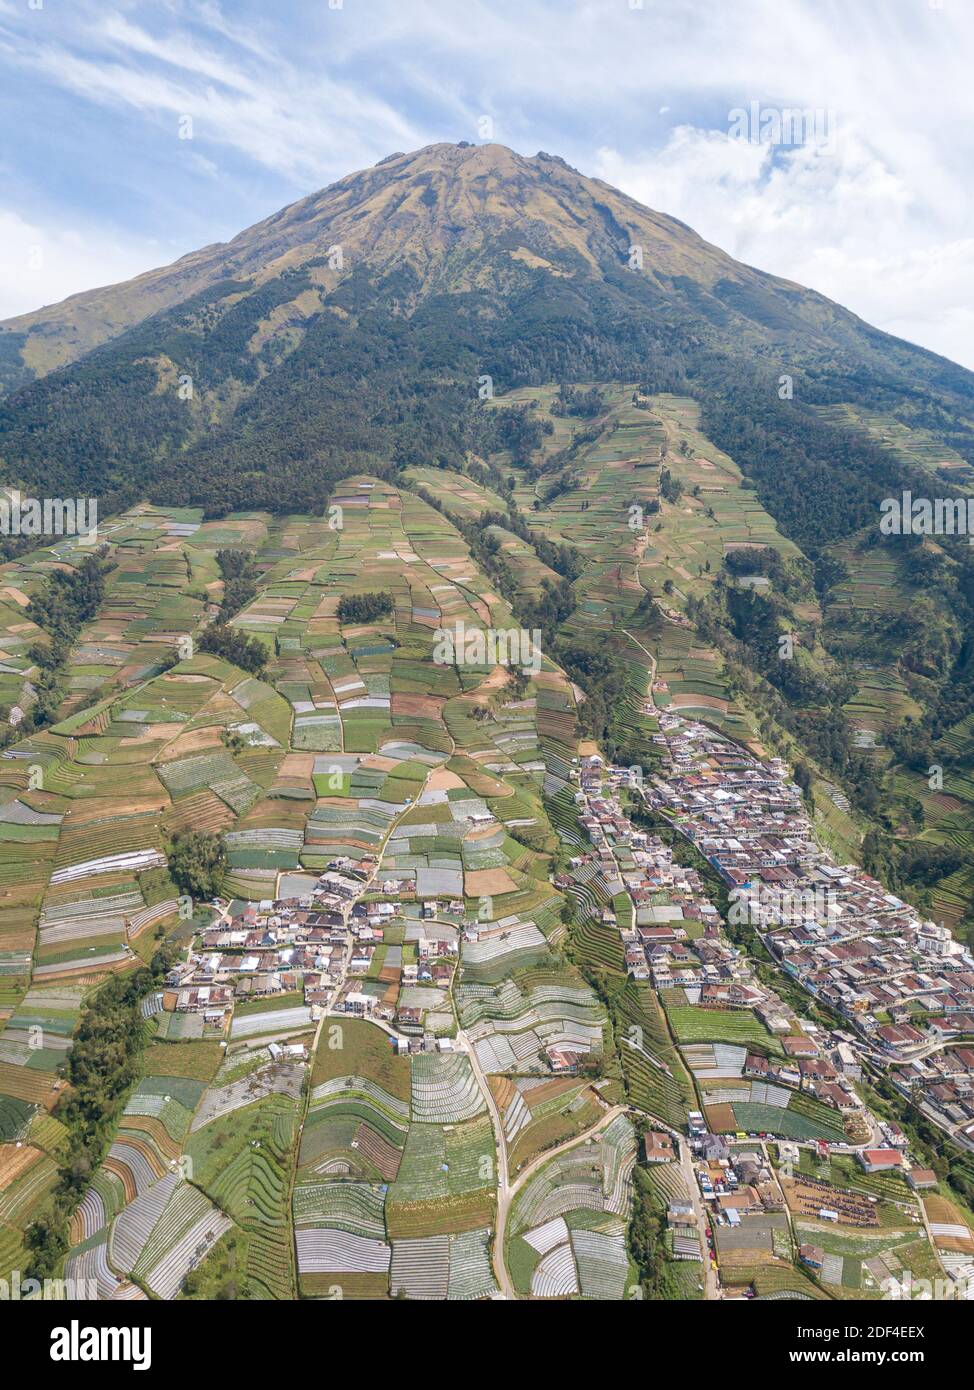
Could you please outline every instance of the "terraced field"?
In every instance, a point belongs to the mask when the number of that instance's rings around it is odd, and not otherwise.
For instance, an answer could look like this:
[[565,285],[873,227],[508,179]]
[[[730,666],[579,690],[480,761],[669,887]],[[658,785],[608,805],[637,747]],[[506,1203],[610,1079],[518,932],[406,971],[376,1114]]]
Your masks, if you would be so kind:
[[582,1297],[600,1299],[623,1299],[631,1275],[625,1240],[625,1225],[631,1198],[632,1170],[636,1155],[635,1135],[629,1120],[619,1115],[592,1141],[561,1152],[532,1176],[514,1201],[508,1235],[507,1260],[518,1292],[536,1298]]
[[617,1029],[620,1040],[622,1061],[630,1096],[639,1108],[677,1128],[684,1124],[687,1110],[695,1107],[693,1085],[683,1060],[671,1041],[663,1013],[654,990],[647,985],[629,981],[616,996],[615,1003],[618,1013]]
[[664,991],[663,1002],[671,1027],[678,1042],[689,1044],[703,1041],[732,1044],[756,1043],[771,1051],[780,1051],[780,1043],[764,1026],[751,1010],[721,1010],[704,1008],[683,1002],[683,992],[679,990]]
[[491,1090],[501,1119],[508,1148],[508,1167],[513,1176],[540,1155],[588,1130],[597,1122],[601,1114],[598,1089],[586,1081],[571,1077],[539,1078],[512,1078],[498,1076],[491,1078]]
[[421,1054],[411,1058],[394,1056],[387,1035],[374,1024],[344,1019],[318,1049],[298,1160],[293,1209],[300,1287],[305,1296],[388,1297],[402,1287],[408,1296],[424,1298],[484,1298],[495,1291],[488,1253],[496,1181],[495,1142],[484,1098],[466,1056],[459,1054]]
[[[297,890],[339,858],[375,866],[368,899],[401,907],[359,988],[388,1010],[419,1011],[419,1031],[459,1041],[455,1050],[396,1058],[386,1032],[348,1017],[327,1022],[309,1065],[272,1063],[267,1042],[316,1034],[301,995],[238,1005],[226,1030],[153,1003],[146,1011],[142,1078],[129,1093],[106,1152],[71,1219],[66,1270],[97,1282],[101,1298],[175,1297],[219,1286],[231,1264],[238,1297],[388,1296],[482,1298],[496,1293],[493,1233],[497,1195],[497,1145],[486,1093],[463,1046],[522,1097],[523,1116],[508,1110],[515,1167],[595,1125],[606,1102],[589,1082],[551,1076],[560,1053],[598,1063],[606,1044],[606,1009],[562,954],[564,897],[550,883],[560,842],[545,809],[566,795],[577,747],[575,689],[547,657],[525,683],[494,663],[443,664],[431,658],[437,632],[456,624],[506,630],[514,616],[448,519],[410,492],[365,477],[348,480],[333,501],[341,520],[240,515],[206,523],[200,515],[139,507],[106,527],[108,575],[104,605],[80,631],[58,721],[6,749],[0,760],[0,890],[10,908],[0,928],[0,984],[9,1003],[0,1038],[0,1146],[20,1144],[0,1196],[0,1248],[5,1260],[22,1260],[24,1232],[57,1181],[65,1131],[53,1117],[71,1041],[87,992],[110,972],[135,970],[164,936],[184,932],[179,893],[166,868],[172,836],[189,829],[220,835],[229,863],[222,891],[246,903]],[[223,592],[216,552],[230,545],[254,551],[258,592],[234,615],[231,626],[264,645],[266,666],[256,677],[194,646],[207,609]],[[69,543],[6,567],[11,653],[42,639],[19,615],[54,567],[82,561]],[[496,536],[526,592],[553,577],[527,542],[513,533]],[[392,613],[364,624],[340,621],[340,599],[378,590],[392,596]],[[405,975],[426,940],[441,941],[449,974],[438,983]],[[642,420],[628,425],[627,447],[640,445]],[[457,510],[495,500],[457,496]],[[615,1246],[626,1217],[620,1205],[611,1234]],[[431,921],[419,904],[435,896],[439,911]]]
[[[70,1228],[71,1251],[64,1266],[67,1278],[97,1280],[100,1298],[177,1297],[186,1276],[201,1264],[232,1224],[192,1182],[194,1165],[186,1159],[185,1145],[194,1112],[205,1090],[205,1082],[190,1074],[213,1075],[220,1059],[207,1042],[178,1044],[159,1044],[142,1080],[130,1094],[111,1147],[74,1212]],[[172,1075],[160,1069],[169,1064]]]
[[532,969],[507,976],[499,986],[460,983],[455,992],[462,1027],[474,1043],[481,1066],[488,1073],[518,1073],[545,1072],[548,1068],[547,1048],[558,1048],[597,1056],[601,1053],[605,1010],[580,976]]

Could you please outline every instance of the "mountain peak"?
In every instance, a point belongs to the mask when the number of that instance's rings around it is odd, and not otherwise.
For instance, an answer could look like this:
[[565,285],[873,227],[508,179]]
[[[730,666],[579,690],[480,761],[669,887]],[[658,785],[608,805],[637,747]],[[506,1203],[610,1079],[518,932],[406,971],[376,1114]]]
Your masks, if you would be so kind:
[[[216,243],[125,283],[86,292],[0,324],[8,336],[1,364],[8,384],[63,366],[149,317],[231,278],[262,284],[307,265],[315,283],[325,294],[354,269],[364,266],[378,273],[409,264],[423,292],[475,288],[496,275],[499,254],[505,267],[521,275],[540,270],[567,277],[579,270],[600,277],[625,265],[632,245],[639,245],[647,275],[689,277],[710,289],[718,280],[737,278],[745,269],[675,220],[640,206],[635,200],[571,168],[562,158],[543,152],[527,157],[500,143],[438,142],[411,152],[392,154],[368,169],[354,172],[286,207],[224,243]],[[301,314],[316,307],[306,300]]]
[[[680,223],[543,152],[528,157],[497,143],[442,142],[390,157],[303,198],[221,244],[207,246],[172,265],[8,322],[0,338],[0,380],[16,390],[0,406],[6,476],[62,494],[67,459],[75,462],[70,485],[109,495],[118,484],[168,476],[169,498],[185,493],[185,474],[195,475],[193,495],[213,506],[281,499],[322,502],[332,482],[356,464],[394,469],[404,460],[459,460],[472,448],[463,423],[485,373],[498,389],[554,382],[664,383],[684,389],[707,373],[713,392],[751,372],[759,417],[781,374],[829,375],[882,380],[894,391],[934,382],[937,390],[970,394],[968,374],[877,332],[822,296],[741,264]],[[188,396],[172,389],[190,381]]]

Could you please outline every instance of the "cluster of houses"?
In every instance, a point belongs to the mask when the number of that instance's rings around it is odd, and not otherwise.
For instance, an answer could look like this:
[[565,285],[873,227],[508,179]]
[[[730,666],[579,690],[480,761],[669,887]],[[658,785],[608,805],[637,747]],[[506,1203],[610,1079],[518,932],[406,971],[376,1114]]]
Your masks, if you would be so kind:
[[729,1143],[723,1136],[699,1132],[691,1135],[690,1143],[697,1180],[702,1197],[717,1225],[738,1226],[744,1218],[762,1213],[783,1211],[785,1205],[782,1193],[770,1164],[761,1149],[742,1149]]
[[656,989],[683,988],[688,1002],[719,1007],[751,1008],[768,1004],[772,996],[754,981],[749,961],[723,935],[720,914],[698,872],[675,861],[671,848],[658,836],[635,825],[622,806],[620,791],[633,786],[629,769],[606,767],[598,755],[583,759],[580,774],[581,789],[575,794],[580,820],[593,844],[594,854],[573,857],[570,865],[576,877],[594,859],[610,891],[626,893],[632,904],[632,923],[618,923],[613,907],[602,910],[602,923],[619,926],[628,972],[634,979],[649,981]]
[[783,1038],[782,1045],[786,1054],[784,1058],[753,1052],[747,1054],[742,1073],[745,1078],[788,1086],[807,1091],[820,1101],[843,1113],[853,1112],[862,1108],[862,1102],[856,1093],[848,1076],[842,1070],[841,1056],[835,1055],[835,1047],[831,1057],[810,1038],[801,1036]]
[[448,990],[457,966],[459,930],[446,928],[439,919],[452,913],[459,923],[464,902],[423,902],[406,960],[401,946],[386,949],[382,970],[373,971],[376,952],[383,947],[389,923],[403,914],[403,904],[396,899],[362,899],[370,885],[364,871],[345,859],[333,861],[311,890],[301,896],[229,904],[194,942],[186,960],[175,966],[166,978],[162,1006],[169,1011],[203,1013],[206,1031],[225,1033],[236,1002],[302,992],[307,1006],[390,1022],[407,1032],[422,1032],[424,1010],[402,1002],[401,990],[414,986]]
[[927,1056],[895,1069],[891,1079],[904,1096],[920,1103],[921,1107],[933,1121],[949,1132],[960,1146],[974,1150],[974,1046],[956,1046],[932,1052]]
[[[372,928],[372,934],[366,942],[359,941],[353,946],[345,980],[331,1002],[334,1010],[393,1024],[408,1033],[422,1032],[429,1005],[409,1001],[426,997],[415,992],[427,988],[436,1003],[433,992],[449,990],[458,960],[458,933],[420,929],[411,943],[411,959],[403,959],[402,947],[389,948],[384,954],[380,969],[372,972],[373,958],[383,942],[384,930],[381,925]],[[401,910],[396,903],[392,911]],[[390,904],[379,904],[384,909]]]
[[307,894],[282,898],[230,903],[193,943],[186,960],[176,965],[166,978],[162,1007],[177,1012],[203,1012],[206,1026],[224,1032],[235,1003],[303,991],[306,1004],[328,1007],[344,984],[353,961],[367,969],[374,939],[381,939],[382,921],[396,912],[395,904],[381,903],[368,905],[357,901],[366,884],[366,870],[343,859],[334,861]]
[[[849,1023],[845,1053],[861,1050],[876,1063],[890,1068],[893,1079],[920,1085],[931,1116],[965,1141],[974,1143],[969,1069],[950,1043],[974,1036],[974,958],[943,925],[923,920],[914,908],[855,865],[838,865],[817,842],[797,785],[791,782],[782,759],[760,760],[708,726],[663,713],[657,738],[669,763],[664,776],[654,777],[643,790],[647,801],[670,820],[708,860],[727,885],[731,919],[751,924],[787,975]],[[820,1098],[839,1103],[824,1076]]]

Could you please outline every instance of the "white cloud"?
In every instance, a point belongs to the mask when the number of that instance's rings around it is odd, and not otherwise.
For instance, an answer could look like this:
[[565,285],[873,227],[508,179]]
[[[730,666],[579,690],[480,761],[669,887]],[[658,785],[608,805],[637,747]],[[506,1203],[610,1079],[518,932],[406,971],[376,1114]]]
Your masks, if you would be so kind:
[[[52,33],[28,26],[16,36],[0,37],[0,53],[11,67],[25,69],[48,83],[111,110],[132,112],[162,124],[176,140],[180,117],[192,116],[195,139],[233,149],[256,163],[305,183],[324,182],[397,148],[423,142],[416,126],[366,85],[337,78],[309,61],[299,48],[292,54],[266,47],[262,50],[241,25],[233,44],[224,43],[222,53],[179,28],[162,37],[118,14],[100,18],[100,10],[89,10],[89,21],[77,29],[59,28]],[[202,13],[218,20],[218,12],[211,8]]]
[[0,261],[0,303],[5,317],[18,315],[58,301],[77,292],[82,287],[91,288],[132,277],[151,265],[170,259],[171,250],[143,240],[136,241],[107,237],[100,231],[45,226],[28,221],[10,209],[0,209],[0,246],[4,247]]
[[741,261],[820,291],[878,326],[974,368],[974,238],[953,235],[949,227],[935,225],[903,174],[890,167],[853,129],[842,131],[832,152],[802,146],[773,157],[769,146],[742,142],[720,133],[684,126],[675,130],[663,150],[634,159],[606,147],[596,153],[597,174],[648,205],[668,211]]

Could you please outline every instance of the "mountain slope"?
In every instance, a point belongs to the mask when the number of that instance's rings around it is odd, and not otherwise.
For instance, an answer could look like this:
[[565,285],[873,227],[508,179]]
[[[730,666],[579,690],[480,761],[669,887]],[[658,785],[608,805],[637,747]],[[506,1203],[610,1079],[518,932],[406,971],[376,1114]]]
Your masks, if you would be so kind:
[[[477,392],[486,374],[498,390],[547,381],[634,380],[711,400],[733,395],[737,441],[751,429],[811,436],[826,467],[851,448],[853,476],[869,472],[868,439],[801,415],[799,403],[891,410],[966,457],[974,457],[974,375],[877,331],[822,296],[735,262],[674,219],[656,213],[546,154],[527,159],[499,146],[434,145],[414,154],[393,156],[281,211],[233,239],[124,284],[85,294],[2,325],[0,353],[10,390],[0,401],[0,451],[7,479],[55,496],[71,491],[99,494],[104,510],[150,493],[159,500],[200,502],[213,512],[243,505],[320,508],[335,480],[362,466],[381,472],[408,462],[457,464],[484,444]],[[777,402],[777,379],[784,372],[798,380],[795,402]]]
[[[411,155],[394,155],[368,170],[352,174],[243,231],[229,243],[212,245],[125,283],[89,291],[0,324],[2,331],[16,338],[21,365],[38,376],[74,360],[146,319],[228,279],[253,279],[255,287],[314,261],[313,284],[327,293],[352,267],[364,265],[387,270],[407,263],[417,274],[426,293],[485,288],[485,268],[498,264],[493,251],[502,250],[514,281],[534,267],[571,277],[582,272],[604,280],[607,268],[626,263],[631,245],[641,246],[646,277],[660,290],[700,296],[716,319],[740,313],[770,327],[802,326],[808,331],[852,330],[855,320],[820,297],[736,262],[676,220],[647,209],[598,180],[583,177],[556,157],[540,154],[531,160],[500,146],[434,145]],[[317,264],[333,245],[342,245],[345,272]],[[523,233],[524,245],[510,241],[511,232]]]
[[[127,282],[75,295],[64,301],[0,323],[8,371],[40,375],[77,359],[151,317],[231,280],[250,282],[249,294],[301,267],[307,267],[312,288],[304,303],[287,301],[293,319],[306,318],[357,267],[382,272],[408,267],[416,278],[415,296],[499,288],[494,277],[500,272],[502,293],[531,282],[533,271],[544,270],[551,278],[615,280],[637,246],[642,256],[641,278],[663,299],[721,330],[741,332],[760,340],[795,334],[865,352],[896,343],[822,296],[737,262],[675,219],[646,208],[599,180],[585,177],[553,155],[523,157],[504,147],[438,144],[409,155],[397,154],[295,203],[223,243],[214,244]],[[934,355],[907,347],[905,357],[915,366]],[[341,246],[343,266],[328,265],[328,252]]]

